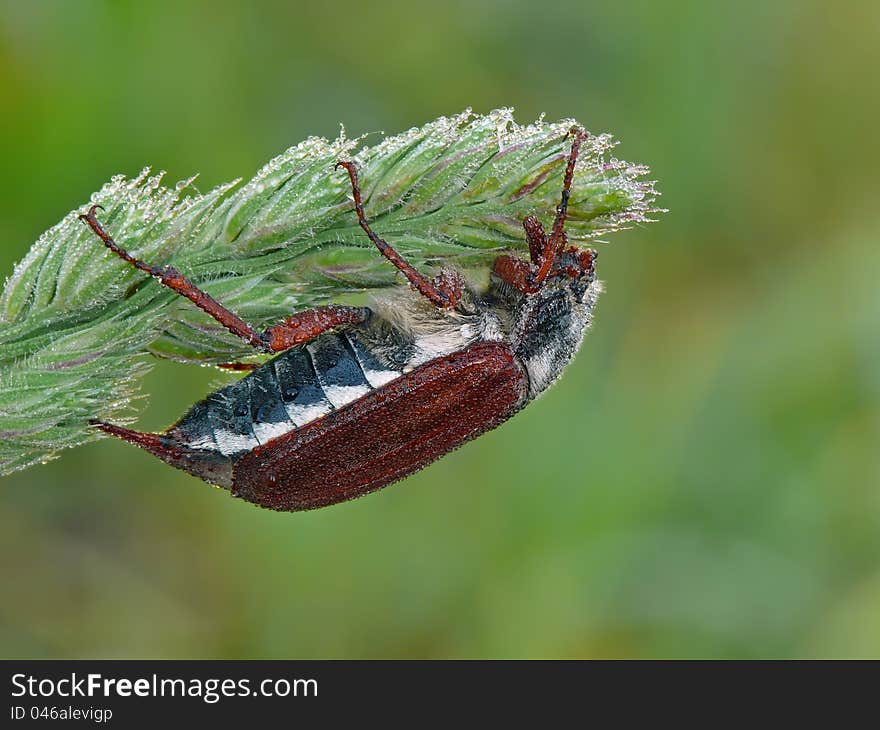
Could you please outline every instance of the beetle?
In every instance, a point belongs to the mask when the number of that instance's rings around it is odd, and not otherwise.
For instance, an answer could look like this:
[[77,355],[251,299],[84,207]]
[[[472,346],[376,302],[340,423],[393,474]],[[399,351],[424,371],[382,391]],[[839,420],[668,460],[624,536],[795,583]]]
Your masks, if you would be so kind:
[[487,289],[478,292],[469,286],[459,272],[446,267],[434,278],[425,277],[372,229],[365,215],[355,162],[341,161],[335,166],[348,172],[357,222],[382,255],[404,275],[411,286],[394,288],[365,307],[329,305],[300,312],[260,333],[172,268],[151,266],[119,247],[97,218],[97,204],[80,217],[113,253],[189,300],[258,351],[276,356],[259,366],[229,364],[234,369],[253,369],[239,381],[209,394],[163,433],[144,433],[97,420],[91,422],[97,429],[136,445],[172,465],[262,507],[283,511],[307,510],[335,504],[372,492],[414,473],[454,449],[503,423],[551,386],[580,347],[601,288],[595,273],[596,252],[567,246],[565,224],[573,174],[586,131],[574,127],[559,201],[549,235],[535,215],[523,219],[530,261],[505,253],[494,260]]

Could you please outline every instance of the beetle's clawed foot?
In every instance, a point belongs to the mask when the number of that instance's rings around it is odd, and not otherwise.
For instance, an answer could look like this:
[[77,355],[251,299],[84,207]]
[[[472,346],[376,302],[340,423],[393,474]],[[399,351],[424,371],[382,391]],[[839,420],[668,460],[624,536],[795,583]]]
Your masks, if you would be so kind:
[[360,190],[358,180],[358,167],[356,163],[352,161],[348,161],[340,160],[335,163],[334,170],[338,170],[340,168],[344,168],[348,174],[356,204],[360,202]]
[[583,141],[587,135],[585,128],[575,125],[569,129],[566,135],[566,139],[569,137],[573,137],[579,142]]
[[106,211],[102,205],[98,204],[92,204],[87,213],[81,214],[78,215],[78,219],[83,221],[90,225],[93,223],[97,223],[97,219],[95,213],[96,210]]

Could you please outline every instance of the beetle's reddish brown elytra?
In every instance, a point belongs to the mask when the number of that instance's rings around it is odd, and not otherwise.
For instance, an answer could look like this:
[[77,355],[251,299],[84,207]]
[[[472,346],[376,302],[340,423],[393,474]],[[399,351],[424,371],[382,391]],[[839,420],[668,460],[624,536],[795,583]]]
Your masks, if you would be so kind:
[[[411,286],[378,298],[371,307],[325,306],[296,314],[261,333],[169,267],[152,267],[121,250],[96,217],[97,205],[81,217],[113,252],[186,298],[259,351],[279,354],[234,384],[213,392],[162,434],[143,433],[95,420],[94,426],[145,449],[162,460],[263,507],[286,511],[306,510],[334,504],[372,492],[421,469],[448,452],[504,422],[551,385],[581,346],[600,287],[595,275],[595,252],[567,246],[565,231],[567,207],[576,161],[586,133],[574,128],[559,202],[549,236],[534,215],[522,221],[531,254],[528,262],[508,254],[496,258],[487,290],[474,292],[459,273],[446,268],[433,280],[423,276],[371,229],[364,214],[356,166],[351,161],[338,163],[349,175],[358,223],[380,252],[405,275]],[[237,363],[228,363],[230,369],[252,369]]]

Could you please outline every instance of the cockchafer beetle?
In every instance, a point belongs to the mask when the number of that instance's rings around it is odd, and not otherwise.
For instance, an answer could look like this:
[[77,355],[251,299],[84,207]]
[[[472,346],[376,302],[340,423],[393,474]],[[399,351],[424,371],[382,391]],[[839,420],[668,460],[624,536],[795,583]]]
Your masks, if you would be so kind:
[[189,300],[260,352],[281,354],[259,366],[231,365],[234,369],[253,369],[238,382],[211,393],[163,433],[145,433],[94,420],[95,427],[139,446],[164,461],[260,506],[283,511],[306,510],[331,505],[375,491],[423,468],[450,451],[505,422],[550,386],[580,347],[601,287],[595,275],[596,252],[568,247],[564,229],[573,174],[585,131],[573,128],[561,196],[549,237],[535,215],[523,220],[531,262],[506,253],[495,260],[487,290],[473,291],[459,272],[446,268],[431,280],[418,272],[370,227],[364,213],[355,163],[338,161],[350,178],[355,210],[361,228],[380,251],[407,278],[411,287],[389,292],[367,307],[331,305],[300,312],[261,333],[169,267],[153,267],[135,258],[118,246],[96,217],[97,205],[80,217],[113,252]]

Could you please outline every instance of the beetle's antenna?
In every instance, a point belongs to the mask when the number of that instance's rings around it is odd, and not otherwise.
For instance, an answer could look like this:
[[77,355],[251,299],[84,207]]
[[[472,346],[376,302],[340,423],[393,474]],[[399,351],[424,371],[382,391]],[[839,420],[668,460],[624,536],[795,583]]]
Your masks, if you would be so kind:
[[556,208],[556,214],[549,239],[545,251],[545,255],[540,267],[533,280],[533,285],[540,286],[548,275],[555,260],[565,245],[564,227],[566,219],[572,181],[580,147],[587,134],[581,127],[574,127],[570,132],[573,136],[572,144],[567,163],[560,202]]

